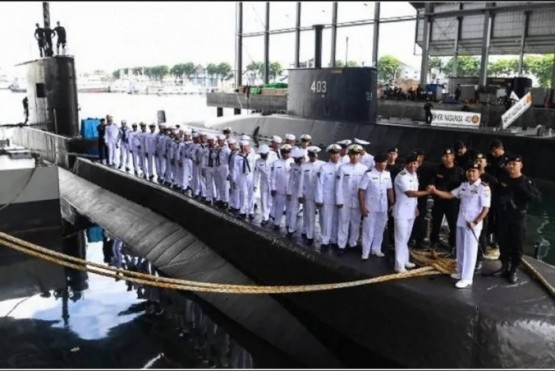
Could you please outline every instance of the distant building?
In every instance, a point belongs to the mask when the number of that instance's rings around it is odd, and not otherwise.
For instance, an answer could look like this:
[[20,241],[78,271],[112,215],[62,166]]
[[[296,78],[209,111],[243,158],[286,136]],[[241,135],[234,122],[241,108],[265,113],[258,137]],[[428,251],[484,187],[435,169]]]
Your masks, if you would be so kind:
[[398,75],[397,78],[399,79],[412,80],[416,80],[420,79],[420,70],[402,62],[401,63],[400,70]]

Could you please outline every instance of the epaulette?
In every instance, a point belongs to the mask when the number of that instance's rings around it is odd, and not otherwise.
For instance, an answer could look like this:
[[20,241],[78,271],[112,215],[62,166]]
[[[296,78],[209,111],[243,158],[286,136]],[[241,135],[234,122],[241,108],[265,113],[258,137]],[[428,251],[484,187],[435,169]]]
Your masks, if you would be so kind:
[[408,173],[404,170],[399,173],[401,175],[405,175]]

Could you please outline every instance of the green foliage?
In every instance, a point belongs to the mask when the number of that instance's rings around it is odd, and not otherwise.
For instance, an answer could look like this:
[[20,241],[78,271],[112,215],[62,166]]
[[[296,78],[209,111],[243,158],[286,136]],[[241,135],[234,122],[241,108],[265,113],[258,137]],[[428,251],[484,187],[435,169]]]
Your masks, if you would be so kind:
[[390,55],[386,55],[379,58],[378,63],[378,80],[385,83],[391,82],[398,75],[401,70],[401,62],[396,58]]
[[114,71],[113,71],[112,75],[116,80],[120,78],[121,74],[120,70],[119,69]]
[[542,87],[549,87],[554,88],[551,85],[551,81],[553,70],[553,64],[554,54],[546,54],[546,55],[534,57],[525,58],[525,65],[528,71],[537,77],[539,85]]
[[[458,64],[457,73],[457,77],[474,77],[479,75],[480,65],[480,61],[477,57],[471,56],[460,56],[457,58]],[[444,66],[443,70],[447,75],[452,77],[456,75],[454,70],[455,64],[455,59],[453,56]]]
[[340,68],[347,67],[357,67],[359,66],[357,62],[351,60],[347,61],[347,65],[345,67],[345,64],[343,60],[336,60],[336,67]]
[[232,68],[229,63],[225,62],[223,62],[217,65],[217,71],[216,73],[222,81],[223,83],[223,79],[228,80],[233,77],[233,74],[231,74]]
[[209,63],[206,67],[206,71],[209,76],[216,76],[218,73],[218,67],[217,65],[213,63]]
[[283,72],[283,68],[281,64],[278,62],[271,62],[269,66],[269,73],[273,80],[274,82],[280,74]]

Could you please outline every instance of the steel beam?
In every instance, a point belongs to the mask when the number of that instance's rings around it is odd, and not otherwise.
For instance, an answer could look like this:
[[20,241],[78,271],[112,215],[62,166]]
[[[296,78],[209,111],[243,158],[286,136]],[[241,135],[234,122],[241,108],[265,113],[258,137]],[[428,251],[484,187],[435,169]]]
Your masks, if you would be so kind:
[[242,45],[243,19],[243,6],[242,2],[236,2],[236,47],[235,54],[236,58],[235,63],[235,87],[237,88],[242,85],[242,56],[243,52]]
[[[420,87],[424,90],[427,84],[428,71],[429,53],[428,54],[429,45],[431,37],[431,22],[430,15],[424,19],[422,54],[421,66],[420,77]],[[432,6],[428,1],[425,5],[425,14],[432,14]]]
[[[487,70],[489,55],[489,51],[491,40],[493,21],[493,14],[490,12],[486,12],[484,19],[483,32],[480,67],[479,82],[480,86],[485,87],[487,86]],[[494,3],[488,2],[485,7],[489,8],[493,7]]]
[[555,52],[553,55],[553,61],[552,70],[551,85],[551,89],[555,89]]
[[524,51],[526,40],[528,29],[529,17],[530,13],[529,11],[525,11],[523,15],[524,15],[523,20],[523,26],[522,30],[520,46],[519,61],[518,72],[518,76],[522,76],[523,72],[523,60],[525,52]]
[[301,3],[300,1],[296,3],[296,17],[295,38],[295,52],[294,67],[299,69],[300,65],[300,43],[301,21]]
[[[332,3],[332,17],[331,32],[332,30],[331,37],[331,48],[330,67],[335,67],[336,65],[336,56],[337,34],[337,19],[338,5],[338,1],[337,3],[336,1]],[[345,66],[347,63],[347,61],[345,61]]]
[[374,16],[373,35],[372,58],[372,65],[377,68],[378,66],[378,58],[379,36],[379,30],[380,20],[379,22],[380,14],[380,2],[376,0],[374,7]]
[[264,83],[267,84],[269,83],[269,58],[270,26],[270,1],[266,2],[265,21],[264,45]]

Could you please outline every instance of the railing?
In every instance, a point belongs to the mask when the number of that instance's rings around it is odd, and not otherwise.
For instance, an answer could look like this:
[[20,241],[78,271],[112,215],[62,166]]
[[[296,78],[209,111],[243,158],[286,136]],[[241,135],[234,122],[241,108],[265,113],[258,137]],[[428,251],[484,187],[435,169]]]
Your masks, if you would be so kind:
[[68,143],[68,138],[52,133],[40,130],[29,128],[15,128],[13,135],[13,142],[24,147],[37,152],[46,160],[67,169],[69,168]]

